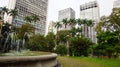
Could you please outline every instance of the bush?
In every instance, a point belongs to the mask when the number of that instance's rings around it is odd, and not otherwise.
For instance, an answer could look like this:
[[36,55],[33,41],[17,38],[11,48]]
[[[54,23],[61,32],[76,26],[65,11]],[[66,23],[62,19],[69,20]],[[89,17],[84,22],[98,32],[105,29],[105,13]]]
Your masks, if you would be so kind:
[[56,48],[55,52],[58,54],[60,54],[62,56],[67,54],[67,47],[64,45],[58,45]]
[[36,35],[32,36],[26,46],[26,48],[31,50],[34,51],[48,51],[48,44],[44,36],[40,35]]
[[90,40],[84,37],[72,37],[70,40],[69,52],[70,56],[83,56],[81,55],[86,56],[88,56],[88,50],[91,44],[92,45],[93,44]]
[[50,31],[46,37],[46,40],[48,44],[48,48],[49,52],[53,52],[53,50],[55,46],[55,37],[54,33],[51,32]]

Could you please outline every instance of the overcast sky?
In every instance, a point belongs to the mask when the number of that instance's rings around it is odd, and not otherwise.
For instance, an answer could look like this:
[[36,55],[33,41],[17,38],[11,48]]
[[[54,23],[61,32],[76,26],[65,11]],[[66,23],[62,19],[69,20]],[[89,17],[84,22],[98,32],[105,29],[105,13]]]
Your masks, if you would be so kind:
[[[95,1],[93,0],[49,0],[48,9],[47,25],[47,28],[49,23],[51,21],[57,21],[58,19],[58,11],[63,9],[71,7],[71,9],[72,7],[74,11],[75,9],[76,14],[76,18],[79,18],[80,16],[80,5],[83,4],[87,3],[91,1]],[[107,16],[111,14],[110,13],[112,12],[113,5],[113,1],[115,0],[97,0],[100,8],[100,16],[107,15]],[[0,0],[0,7],[7,6],[8,4],[8,0]],[[47,29],[46,30],[47,32]]]
[[[76,18],[79,18],[80,16],[80,9],[79,8],[81,4],[88,3],[90,1],[95,1],[93,0],[49,0],[48,13],[47,22],[50,22],[51,20],[56,21],[58,20],[58,11],[66,8],[70,7],[74,9],[76,13]],[[113,6],[113,1],[115,0],[97,0],[100,7],[100,16],[105,15],[109,15],[111,13]],[[3,6],[7,6],[8,2],[8,0],[0,0],[0,7]]]

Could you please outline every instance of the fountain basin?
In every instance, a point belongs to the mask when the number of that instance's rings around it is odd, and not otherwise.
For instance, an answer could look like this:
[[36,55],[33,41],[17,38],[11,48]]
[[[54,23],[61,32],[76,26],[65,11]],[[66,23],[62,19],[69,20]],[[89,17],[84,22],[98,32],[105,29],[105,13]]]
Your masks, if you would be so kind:
[[57,59],[56,61],[57,54],[52,53],[52,54],[47,55],[33,56],[4,56],[0,57],[0,67],[55,67],[57,63]]

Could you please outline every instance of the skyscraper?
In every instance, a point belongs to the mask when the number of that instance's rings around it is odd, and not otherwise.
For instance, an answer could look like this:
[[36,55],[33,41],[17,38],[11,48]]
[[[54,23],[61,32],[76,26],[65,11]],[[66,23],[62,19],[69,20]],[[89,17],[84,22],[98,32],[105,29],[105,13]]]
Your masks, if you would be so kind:
[[94,1],[80,5],[80,18],[83,19],[93,20],[95,22],[93,24],[95,25],[93,27],[89,27],[85,25],[84,27],[83,25],[83,34],[84,36],[89,38],[95,43],[97,43],[96,33],[94,29],[98,22],[99,22],[100,16],[99,10],[99,6],[97,2],[98,1]]
[[115,0],[113,6],[115,8],[120,8],[120,0]]
[[[59,15],[58,20],[61,21],[66,18],[69,20],[70,19],[74,19],[75,17],[75,11],[71,8],[67,8],[59,11]],[[69,30],[72,28],[70,27],[72,26],[68,25],[67,24],[66,29],[64,28],[66,27],[62,26],[61,30]]]
[[45,34],[46,26],[46,20],[47,14],[48,0],[9,0],[9,3],[8,8],[11,9],[17,9],[18,11],[18,16],[14,19],[11,18],[13,17],[9,17],[8,20],[9,22],[13,22],[11,23],[17,25],[15,26],[20,26],[25,23],[24,18],[27,16],[33,15],[37,15],[39,17],[40,21],[39,21],[35,24],[34,25],[36,29],[36,32],[39,33],[43,34],[44,35]]
[[49,25],[48,26],[48,32],[52,32],[55,33],[55,29],[54,25],[55,27],[55,22],[54,21],[50,21]]

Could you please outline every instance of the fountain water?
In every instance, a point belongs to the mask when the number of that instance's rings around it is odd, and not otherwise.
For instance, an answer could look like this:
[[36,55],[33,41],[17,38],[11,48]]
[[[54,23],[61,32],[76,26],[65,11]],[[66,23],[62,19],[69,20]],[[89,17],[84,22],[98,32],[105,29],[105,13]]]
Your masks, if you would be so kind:
[[11,32],[10,29],[11,31],[10,27],[4,25],[2,28],[2,33],[1,31],[2,37],[0,39],[0,52],[8,52],[12,50],[12,51],[16,51],[21,52],[22,49],[24,49],[25,40],[25,36],[26,38],[27,34],[25,34],[22,40],[17,38],[17,36],[16,32]]

